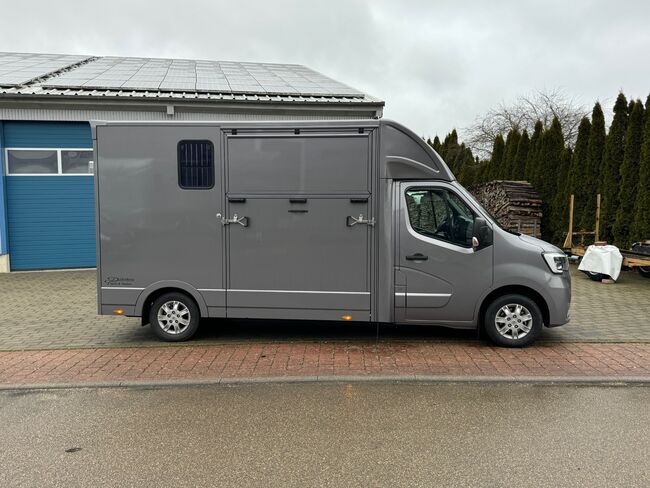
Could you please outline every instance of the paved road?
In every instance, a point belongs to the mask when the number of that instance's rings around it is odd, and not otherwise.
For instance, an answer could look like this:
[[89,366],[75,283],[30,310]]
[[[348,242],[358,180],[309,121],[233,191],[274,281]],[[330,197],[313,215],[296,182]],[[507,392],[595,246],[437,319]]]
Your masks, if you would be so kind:
[[[96,315],[95,271],[79,271],[0,274],[0,303],[12,304],[4,312],[2,337],[0,350],[61,349],[71,347],[106,347],[162,345],[151,334],[148,327],[141,327],[138,319]],[[572,321],[568,326],[544,330],[543,340],[550,342],[650,342],[650,280],[642,278],[635,272],[625,272],[615,286],[592,282],[573,267],[573,290]],[[266,321],[238,322],[207,321],[203,326],[193,344],[210,344],[266,342],[374,341],[377,331],[374,327],[344,323],[338,324],[275,322]],[[380,338],[392,341],[456,341],[475,340],[476,334],[472,332],[426,327],[398,327],[382,326],[379,331]]]
[[82,389],[0,393],[0,486],[75,487],[79,486],[154,487],[174,486],[267,487],[343,486],[550,487],[644,487],[650,485],[650,389],[646,387],[590,387],[501,385],[344,384],[254,385],[167,388],[163,389]]

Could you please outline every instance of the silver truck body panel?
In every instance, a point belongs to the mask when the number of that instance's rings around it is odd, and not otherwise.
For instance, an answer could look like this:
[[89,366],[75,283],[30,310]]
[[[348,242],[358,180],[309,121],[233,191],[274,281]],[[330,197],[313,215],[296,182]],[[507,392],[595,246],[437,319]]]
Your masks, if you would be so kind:
[[[154,294],[165,289],[181,289],[195,298],[203,317],[334,319],[349,316],[356,321],[438,324],[464,328],[477,327],[483,300],[502,286],[526,286],[545,298],[549,308],[550,325],[567,322],[567,276],[551,274],[541,256],[543,248],[502,231],[456,181],[442,159],[418,136],[394,121],[353,121],[231,122],[93,122],[98,241],[98,310],[103,315],[120,308],[126,315],[141,316]],[[494,245],[479,250],[458,246],[419,234],[410,225],[404,193],[410,188],[445,188],[465,201],[475,215],[485,217],[494,231]],[[209,141],[214,149],[214,186],[203,189],[184,189],[179,186],[178,149],[180,140]],[[427,255],[427,261],[406,260],[414,252]]]

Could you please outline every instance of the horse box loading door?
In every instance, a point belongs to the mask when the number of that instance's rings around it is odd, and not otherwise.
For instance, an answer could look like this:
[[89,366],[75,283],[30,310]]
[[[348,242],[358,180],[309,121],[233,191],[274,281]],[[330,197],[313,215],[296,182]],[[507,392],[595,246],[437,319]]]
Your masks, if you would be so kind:
[[329,133],[321,131],[296,133],[292,130],[260,134],[240,132],[226,135],[227,208],[224,216],[227,221],[227,317],[318,319],[333,320],[349,315],[354,320],[370,320],[370,240],[372,229],[369,213],[371,208],[370,181],[370,136],[357,131]]

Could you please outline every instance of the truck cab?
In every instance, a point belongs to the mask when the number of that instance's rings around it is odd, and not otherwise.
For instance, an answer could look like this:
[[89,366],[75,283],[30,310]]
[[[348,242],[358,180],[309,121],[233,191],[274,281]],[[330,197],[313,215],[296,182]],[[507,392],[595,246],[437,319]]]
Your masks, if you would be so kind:
[[393,140],[383,142],[387,147],[384,152],[388,176],[399,176],[391,178],[394,238],[395,300],[395,322],[429,324],[460,328],[481,328],[493,342],[503,346],[525,346],[535,341],[543,326],[552,327],[568,323],[571,292],[568,259],[560,249],[539,239],[513,232],[502,227],[455,178],[439,155],[427,144],[406,128],[392,121],[385,121],[384,137]]
[[94,122],[98,248],[98,313],[140,316],[162,340],[188,340],[197,330],[200,317],[341,320],[481,328],[495,344],[518,347],[533,343],[544,327],[562,325],[569,320],[570,282],[567,257],[557,248],[543,241],[503,229],[455,179],[440,156],[412,131],[391,120],[356,121],[210,122]]

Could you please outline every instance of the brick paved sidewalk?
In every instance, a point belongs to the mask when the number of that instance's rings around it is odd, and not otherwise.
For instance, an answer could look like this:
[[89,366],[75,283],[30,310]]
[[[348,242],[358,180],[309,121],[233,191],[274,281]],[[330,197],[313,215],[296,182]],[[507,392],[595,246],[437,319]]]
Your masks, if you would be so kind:
[[393,344],[380,342],[360,345],[330,343],[222,345],[142,348],[117,348],[8,352],[0,352],[0,385],[95,383],[107,382],[195,380],[216,380],[239,378],[304,377],[315,379],[326,376],[363,376],[367,377],[424,376],[543,377],[555,376],[568,377],[647,378],[650,382],[650,344],[588,344],[584,343],[543,345],[522,349],[502,349],[475,343],[407,343]]

